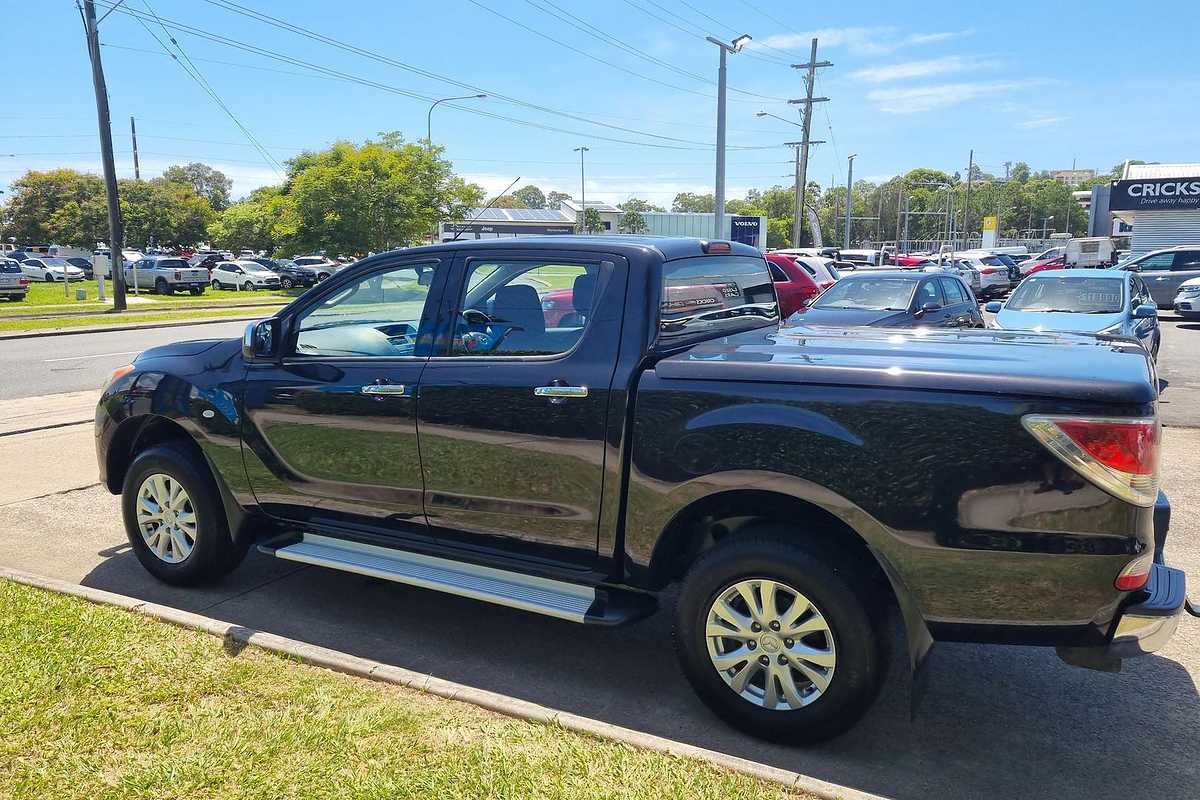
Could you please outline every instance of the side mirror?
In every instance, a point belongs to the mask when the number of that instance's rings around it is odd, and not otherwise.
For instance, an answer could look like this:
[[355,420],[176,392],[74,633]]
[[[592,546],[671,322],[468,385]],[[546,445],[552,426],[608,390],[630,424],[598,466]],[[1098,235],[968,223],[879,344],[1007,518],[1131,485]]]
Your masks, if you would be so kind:
[[1154,304],[1150,303],[1146,303],[1133,308],[1133,317],[1139,319],[1148,319],[1157,317],[1157,310]]
[[999,301],[990,301],[985,304],[985,311],[992,313],[997,313],[1001,311],[1003,304]]
[[243,338],[242,347],[243,358],[248,361],[274,358],[278,353],[280,334],[280,318],[273,317],[266,320],[251,323],[246,327]]

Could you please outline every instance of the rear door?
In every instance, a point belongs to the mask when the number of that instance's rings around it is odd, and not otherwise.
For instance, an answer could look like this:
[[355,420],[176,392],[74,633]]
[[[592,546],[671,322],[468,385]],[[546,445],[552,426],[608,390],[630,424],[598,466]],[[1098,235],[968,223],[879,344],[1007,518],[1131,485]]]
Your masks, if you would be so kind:
[[[444,544],[539,560],[566,568],[583,569],[595,566],[605,462],[608,403],[621,335],[628,266],[623,258],[589,251],[472,250],[457,260],[444,305],[438,351],[423,372],[418,411],[426,513],[433,533]],[[547,293],[570,291],[573,311],[564,315]]]
[[959,281],[947,276],[942,276],[937,279],[946,302],[946,325],[956,327],[971,327],[974,323],[974,316],[977,308],[965,286]]

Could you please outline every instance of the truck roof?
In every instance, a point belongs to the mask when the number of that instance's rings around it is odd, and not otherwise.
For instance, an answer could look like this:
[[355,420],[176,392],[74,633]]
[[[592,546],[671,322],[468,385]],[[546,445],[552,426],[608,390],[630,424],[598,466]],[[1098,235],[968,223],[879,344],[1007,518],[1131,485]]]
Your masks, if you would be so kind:
[[611,234],[607,235],[548,235],[480,240],[461,240],[406,249],[404,253],[435,252],[448,249],[507,249],[528,251],[574,249],[620,253],[627,252],[645,253],[651,251],[668,260],[706,255],[702,247],[706,241],[720,241],[729,243],[731,255],[761,257],[761,252],[751,245],[725,240],[710,240],[688,237]]

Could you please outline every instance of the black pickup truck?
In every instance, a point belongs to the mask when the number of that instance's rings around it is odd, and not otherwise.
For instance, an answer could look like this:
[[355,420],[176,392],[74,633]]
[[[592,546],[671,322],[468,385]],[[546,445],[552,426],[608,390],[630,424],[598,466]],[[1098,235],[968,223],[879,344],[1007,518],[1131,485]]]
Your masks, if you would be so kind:
[[881,684],[895,621],[903,625],[910,666],[918,670],[935,640],[1051,645],[1071,664],[1109,670],[1168,641],[1186,605],[1183,574],[1163,562],[1170,507],[1159,489],[1159,429],[1155,367],[1138,343],[1120,338],[978,330],[810,330],[780,326],[770,274],[759,251],[743,245],[693,239],[604,236],[462,242],[384,253],[339,272],[234,341],[196,341],[151,349],[114,373],[98,405],[96,431],[101,480],[123,499],[124,522],[136,557],[158,578],[177,585],[217,580],[238,565],[251,546],[278,558],[411,584],[584,624],[617,625],[650,614],[662,589],[677,583],[676,645],[683,672],[707,705],[730,723],[763,737],[809,742],[845,731],[868,708]]

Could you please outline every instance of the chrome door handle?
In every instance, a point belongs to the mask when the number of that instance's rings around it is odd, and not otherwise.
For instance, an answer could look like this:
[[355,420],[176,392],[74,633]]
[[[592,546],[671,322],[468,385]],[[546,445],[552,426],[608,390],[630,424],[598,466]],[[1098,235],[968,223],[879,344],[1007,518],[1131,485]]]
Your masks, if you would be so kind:
[[403,384],[393,384],[375,383],[362,386],[360,392],[365,395],[376,396],[402,396],[406,395],[406,386]]
[[560,398],[584,398],[588,396],[588,388],[584,386],[565,386],[554,385],[550,386],[534,387],[534,394],[539,397]]

